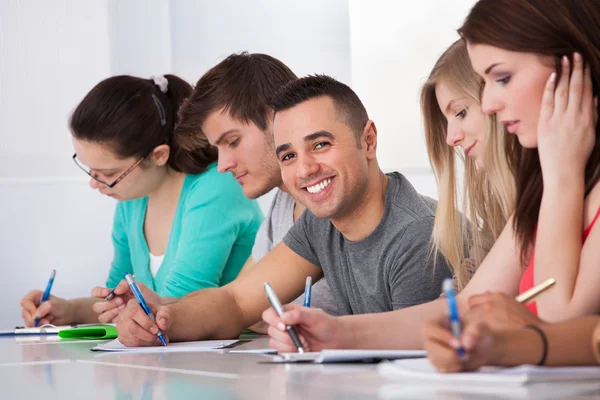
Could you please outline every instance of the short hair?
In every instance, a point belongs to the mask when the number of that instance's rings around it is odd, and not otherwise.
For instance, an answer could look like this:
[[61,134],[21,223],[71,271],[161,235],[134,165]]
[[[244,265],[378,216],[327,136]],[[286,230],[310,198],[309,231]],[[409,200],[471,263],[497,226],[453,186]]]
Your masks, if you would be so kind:
[[232,54],[204,74],[198,81],[191,95],[180,108],[179,121],[175,129],[175,137],[182,151],[191,152],[206,145],[208,141],[200,127],[210,114],[224,108],[233,118],[246,123],[253,123],[265,133],[269,124],[269,102],[274,94],[287,83],[298,78],[282,61],[265,54],[243,52],[238,54]]
[[351,129],[355,135],[356,140],[360,145],[360,137],[365,126],[369,119],[366,109],[354,91],[348,86],[327,75],[309,75],[286,84],[272,99],[270,104],[275,113],[289,109],[299,104],[312,99],[325,96],[331,98],[334,104],[337,114],[342,117],[345,122]]

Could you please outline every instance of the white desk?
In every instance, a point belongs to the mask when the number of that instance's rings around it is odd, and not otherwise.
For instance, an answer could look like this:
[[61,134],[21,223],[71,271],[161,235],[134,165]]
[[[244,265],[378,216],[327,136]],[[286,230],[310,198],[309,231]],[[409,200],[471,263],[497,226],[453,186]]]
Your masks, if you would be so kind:
[[[5,399],[160,399],[194,398],[199,399],[294,399],[311,400],[331,398],[342,399],[383,398],[424,399],[434,398],[479,399],[529,398],[533,399],[558,398],[551,385],[523,388],[496,394],[475,392],[407,382],[401,384],[379,376],[375,365],[365,364],[312,365],[304,364],[267,364],[258,362],[268,360],[265,356],[246,354],[227,354],[228,350],[198,353],[133,354],[99,353],[89,351],[99,341],[55,341],[48,337],[38,337],[26,342],[17,341],[13,338],[0,338],[0,398]],[[571,386],[578,399],[600,398],[600,377],[598,383]],[[261,337],[236,348],[243,349],[268,347],[266,337]]]

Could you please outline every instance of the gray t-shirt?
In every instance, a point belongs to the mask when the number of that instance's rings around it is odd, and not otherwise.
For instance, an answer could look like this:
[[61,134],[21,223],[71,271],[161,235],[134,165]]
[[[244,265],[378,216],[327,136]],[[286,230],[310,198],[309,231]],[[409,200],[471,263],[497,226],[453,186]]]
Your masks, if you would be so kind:
[[378,226],[369,236],[357,242],[351,242],[345,239],[329,220],[316,218],[309,210],[305,211],[283,240],[289,248],[310,262],[322,268],[341,314],[358,314],[391,311],[427,302],[438,298],[443,279],[452,275],[442,256],[437,257],[437,265],[433,265],[430,241],[433,227],[436,203],[433,199],[420,195],[402,174],[396,172],[387,174],[389,179],[386,193],[384,214]]
[[[295,202],[292,196],[283,191],[276,189],[276,193],[271,204],[266,218],[258,230],[252,252],[253,261],[257,263],[281,241],[294,224],[293,217]],[[313,285],[311,295],[311,307],[321,308],[332,315],[340,315],[333,295],[327,283],[326,279],[321,279]],[[303,296],[301,296],[292,303],[299,304],[303,304]]]

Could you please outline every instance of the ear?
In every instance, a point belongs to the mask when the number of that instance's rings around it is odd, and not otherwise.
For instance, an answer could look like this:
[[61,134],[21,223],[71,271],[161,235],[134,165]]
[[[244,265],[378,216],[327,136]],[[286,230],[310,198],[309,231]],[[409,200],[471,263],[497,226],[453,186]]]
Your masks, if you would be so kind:
[[163,144],[156,147],[152,152],[150,157],[153,161],[154,165],[161,167],[166,165],[169,159],[170,153],[170,148],[167,144]]
[[377,129],[373,120],[369,120],[366,124],[361,135],[361,141],[368,159],[375,159],[376,155],[377,145]]

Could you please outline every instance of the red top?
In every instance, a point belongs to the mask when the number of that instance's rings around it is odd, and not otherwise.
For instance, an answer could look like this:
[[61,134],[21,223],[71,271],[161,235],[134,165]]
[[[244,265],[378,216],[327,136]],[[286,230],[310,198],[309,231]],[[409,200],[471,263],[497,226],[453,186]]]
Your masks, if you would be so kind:
[[[522,293],[528,290],[534,286],[534,255],[533,253],[531,259],[521,279],[519,293]],[[600,215],[600,207],[597,212],[589,226],[587,227],[583,233],[583,241],[584,243],[596,221]],[[526,306],[531,312],[537,316],[538,313],[537,310],[536,302],[532,302],[526,305]]]

